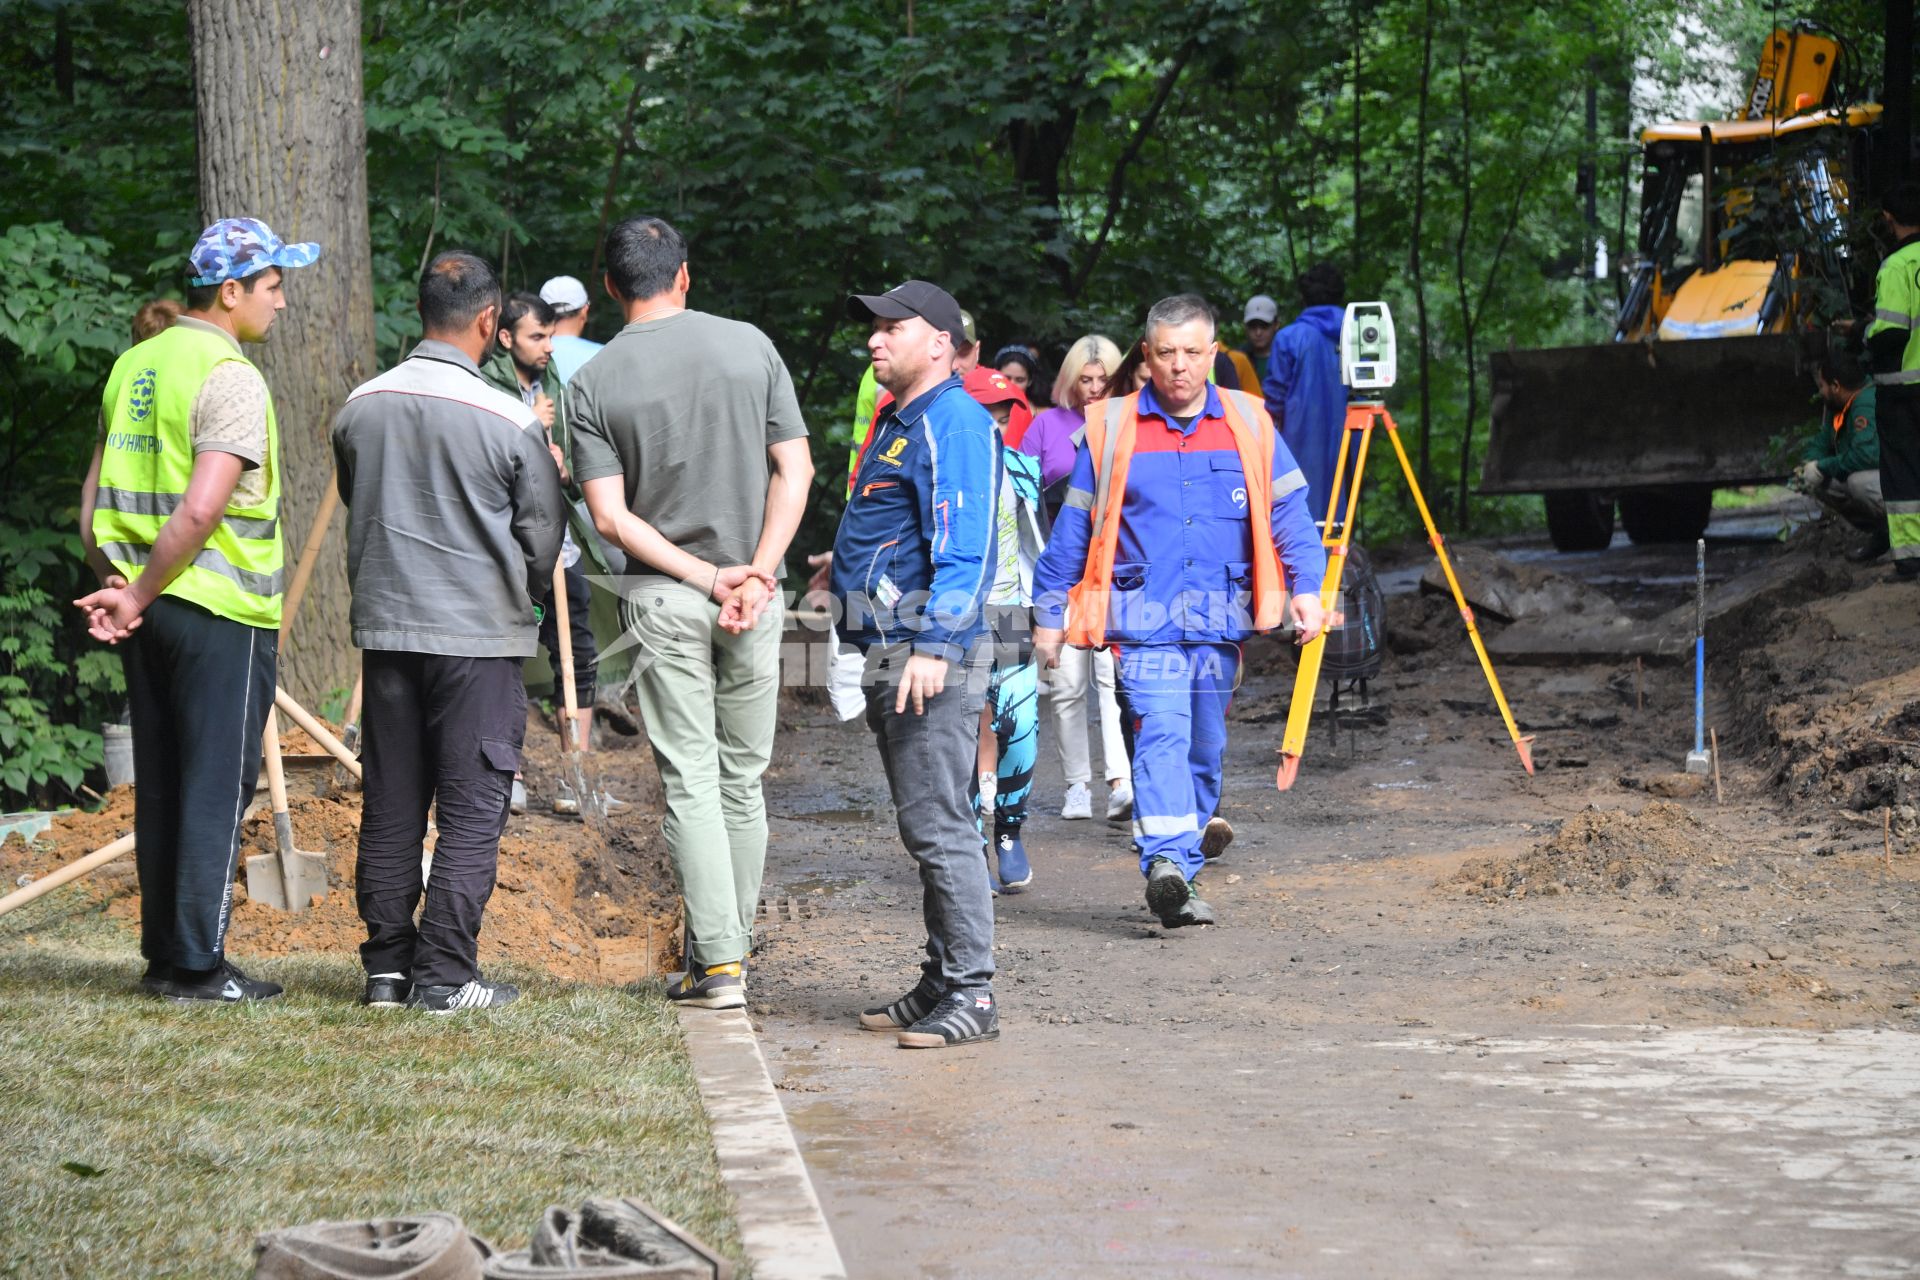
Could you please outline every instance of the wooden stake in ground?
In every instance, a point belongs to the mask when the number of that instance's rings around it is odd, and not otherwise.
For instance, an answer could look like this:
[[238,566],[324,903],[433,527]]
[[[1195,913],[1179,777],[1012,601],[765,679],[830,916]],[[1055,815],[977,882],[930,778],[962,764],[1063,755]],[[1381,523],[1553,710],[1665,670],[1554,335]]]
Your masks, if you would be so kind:
[[85,875],[110,861],[133,851],[136,837],[129,833],[107,845],[66,865],[43,877],[0,898],[0,916],[5,914],[49,892],[53,889]]
[[1709,730],[1714,788],[1717,805],[1725,803],[1721,783],[1721,776],[1717,744],[1717,728]]

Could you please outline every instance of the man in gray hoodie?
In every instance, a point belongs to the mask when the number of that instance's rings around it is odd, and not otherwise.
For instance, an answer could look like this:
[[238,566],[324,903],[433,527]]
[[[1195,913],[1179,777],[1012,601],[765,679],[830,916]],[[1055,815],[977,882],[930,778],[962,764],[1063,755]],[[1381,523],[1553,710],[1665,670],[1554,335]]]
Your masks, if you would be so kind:
[[[482,980],[477,963],[477,934],[496,879],[498,848],[523,741],[526,707],[521,665],[536,650],[536,604],[552,580],[566,514],[559,473],[530,407],[486,383],[477,364],[491,349],[501,305],[499,281],[485,262],[468,252],[436,256],[421,278],[418,304],[425,336],[405,362],[354,390],[334,423],[332,439],[348,530],[352,640],[363,651],[365,788],[356,873],[359,909],[369,933],[361,955],[369,976],[364,1003],[376,1007],[410,1006],[441,1013],[505,1004],[518,996],[514,987]],[[429,879],[420,870],[428,810],[436,804],[439,834]]]

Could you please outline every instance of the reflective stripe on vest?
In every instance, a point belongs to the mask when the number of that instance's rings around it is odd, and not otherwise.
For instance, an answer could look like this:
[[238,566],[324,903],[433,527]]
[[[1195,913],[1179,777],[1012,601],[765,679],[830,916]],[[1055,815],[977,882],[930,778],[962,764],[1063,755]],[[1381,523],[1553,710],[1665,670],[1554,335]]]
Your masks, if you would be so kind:
[[[1138,394],[1095,402],[1087,406],[1086,443],[1097,459],[1087,563],[1081,580],[1069,592],[1067,644],[1090,649],[1104,645],[1113,565],[1117,553],[1119,525],[1136,434]],[[1267,631],[1279,626],[1284,617],[1286,597],[1271,529],[1271,507],[1275,494],[1272,478],[1274,431],[1263,409],[1248,400],[1254,422],[1266,424],[1264,435],[1252,428],[1237,401],[1245,393],[1216,389],[1246,476],[1254,576],[1253,591],[1254,631]],[[1288,492],[1304,483],[1295,472],[1281,492]]]
[[[119,571],[132,579],[144,570],[162,527],[180,508],[192,478],[195,459],[190,419],[200,390],[216,366],[244,358],[224,336],[192,324],[178,324],[123,354],[113,367],[103,399],[103,417],[107,426],[92,524],[96,544]],[[188,600],[222,617],[257,627],[279,627],[285,555],[279,520],[280,482],[277,426],[270,397],[266,404],[265,495],[253,505],[229,505],[196,556],[166,587],[165,594]]]

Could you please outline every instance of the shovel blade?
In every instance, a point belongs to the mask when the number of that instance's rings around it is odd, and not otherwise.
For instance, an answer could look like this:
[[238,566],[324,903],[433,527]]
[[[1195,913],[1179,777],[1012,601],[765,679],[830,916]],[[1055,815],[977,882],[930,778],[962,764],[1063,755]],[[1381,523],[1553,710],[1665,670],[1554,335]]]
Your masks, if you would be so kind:
[[[321,854],[298,850],[290,850],[284,868],[281,854],[257,854],[246,859],[247,890],[249,898],[275,909],[297,913],[308,908],[314,896],[324,896],[328,888],[325,857]],[[289,888],[293,895],[290,903],[288,894]]]

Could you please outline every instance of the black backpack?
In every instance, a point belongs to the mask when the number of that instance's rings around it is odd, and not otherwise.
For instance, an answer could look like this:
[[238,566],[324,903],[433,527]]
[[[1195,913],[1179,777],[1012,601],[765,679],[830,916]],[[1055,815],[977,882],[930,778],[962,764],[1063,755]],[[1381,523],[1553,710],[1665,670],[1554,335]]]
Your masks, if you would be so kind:
[[1386,644],[1386,614],[1384,598],[1365,548],[1356,543],[1350,545],[1342,579],[1342,591],[1338,607],[1345,612],[1341,625],[1328,629],[1322,669],[1324,677],[1334,680],[1364,680],[1373,678],[1381,670]]

